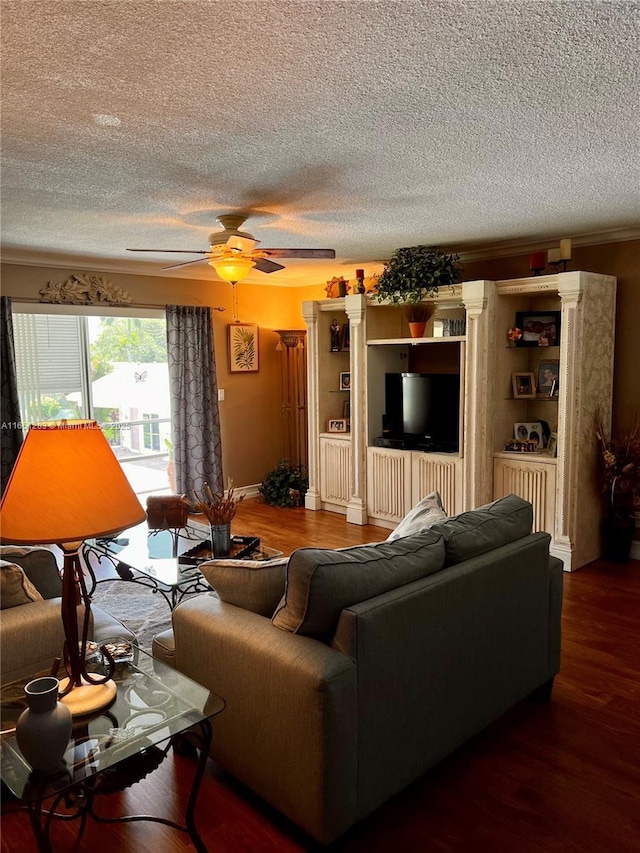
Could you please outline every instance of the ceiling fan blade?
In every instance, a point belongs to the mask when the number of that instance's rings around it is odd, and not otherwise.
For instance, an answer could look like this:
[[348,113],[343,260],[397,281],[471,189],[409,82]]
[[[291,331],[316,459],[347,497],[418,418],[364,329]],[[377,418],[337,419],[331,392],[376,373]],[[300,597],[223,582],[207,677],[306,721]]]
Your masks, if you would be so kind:
[[335,250],[331,249],[297,249],[275,248],[260,249],[269,257],[288,258],[320,258],[335,259]]
[[179,250],[163,249],[131,248],[127,248],[126,251],[139,252],[171,253],[205,254],[209,254],[209,250]]
[[284,266],[271,261],[265,258],[261,258],[255,261],[255,269],[256,269],[264,273],[270,273],[275,272],[279,270],[284,269]]
[[194,260],[171,265],[166,267],[161,268],[164,270],[168,270],[193,264],[200,263],[208,259],[203,258],[199,258]]

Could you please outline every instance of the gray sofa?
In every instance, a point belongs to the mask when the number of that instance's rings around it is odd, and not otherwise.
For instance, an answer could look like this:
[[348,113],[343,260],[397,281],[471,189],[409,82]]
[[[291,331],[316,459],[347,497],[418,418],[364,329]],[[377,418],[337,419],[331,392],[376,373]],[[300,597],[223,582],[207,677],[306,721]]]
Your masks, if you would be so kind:
[[[0,561],[21,566],[27,579],[25,599],[33,594],[31,584],[42,598],[7,607],[11,602],[3,594],[2,610],[0,614],[0,659],[2,684],[26,674],[35,673],[50,668],[56,656],[62,655],[64,636],[61,618],[61,581],[55,555],[46,547],[0,546]],[[116,637],[135,642],[135,635],[118,620],[97,606],[91,606],[90,638],[100,644]]]
[[329,843],[525,697],[547,698],[559,667],[563,564],[549,555],[550,536],[531,532],[532,506],[513,495],[482,508],[441,522],[416,534],[373,545],[341,550],[300,549],[291,556],[286,572],[286,590],[272,619],[207,593],[180,604],[173,613],[173,634],[159,635],[153,653],[226,699],[226,711],[216,720],[212,756],[226,769],[320,842]]

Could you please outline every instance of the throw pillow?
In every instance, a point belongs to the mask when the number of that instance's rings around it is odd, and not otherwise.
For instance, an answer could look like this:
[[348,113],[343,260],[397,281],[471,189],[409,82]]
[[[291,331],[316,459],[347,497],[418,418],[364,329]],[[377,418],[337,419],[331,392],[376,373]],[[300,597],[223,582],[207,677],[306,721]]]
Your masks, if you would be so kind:
[[482,554],[531,534],[533,519],[532,504],[513,494],[481,507],[449,518],[444,522],[435,524],[432,530],[443,535],[445,542],[445,565],[452,565]]
[[26,576],[22,568],[16,564],[2,559],[0,563],[0,595],[1,609],[6,609],[44,599]]
[[394,541],[395,539],[420,533],[430,528],[434,523],[445,520],[447,516],[442,504],[438,491],[434,491],[418,502],[409,512],[387,538],[387,541]]
[[199,568],[208,583],[216,592],[221,600],[264,616],[271,617],[284,593],[286,569],[289,557],[262,562],[258,561],[229,559],[202,563]]
[[393,541],[338,550],[303,548],[294,552],[289,559],[285,593],[272,619],[277,628],[327,640],[335,630],[342,609],[356,603],[369,599],[438,571],[443,566],[444,548],[442,537],[430,531]]
[[56,557],[49,548],[38,546],[27,546],[5,545],[0,547],[0,558],[19,565],[24,571],[27,577],[45,599],[59,597],[62,593],[62,585]]

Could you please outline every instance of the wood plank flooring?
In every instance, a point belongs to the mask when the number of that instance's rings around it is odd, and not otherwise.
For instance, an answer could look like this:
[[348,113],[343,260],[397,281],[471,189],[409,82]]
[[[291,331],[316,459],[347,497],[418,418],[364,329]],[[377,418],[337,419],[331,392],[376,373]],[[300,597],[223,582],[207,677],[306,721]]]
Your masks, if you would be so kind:
[[[634,853],[640,852],[640,560],[622,566],[600,561],[565,577],[562,665],[550,703],[540,705],[524,701],[327,849],[348,853],[402,851],[410,853]],[[307,837],[209,760],[197,810],[197,823],[210,853],[298,853],[317,849]],[[381,528],[350,525],[340,516],[329,513],[278,509],[247,499],[241,505],[233,525],[234,534],[259,534],[265,543],[289,551],[304,545],[332,547],[384,540],[389,532]],[[99,808],[105,816],[134,811],[179,818],[193,767],[191,759],[171,755],[159,770],[124,793],[102,798]],[[119,827],[89,824],[79,850],[116,851],[120,853],[181,853],[193,850],[186,837],[168,828],[146,822]],[[36,851],[26,814],[4,799],[1,848],[4,853]],[[75,824],[57,826],[53,838],[57,850],[73,850]]]

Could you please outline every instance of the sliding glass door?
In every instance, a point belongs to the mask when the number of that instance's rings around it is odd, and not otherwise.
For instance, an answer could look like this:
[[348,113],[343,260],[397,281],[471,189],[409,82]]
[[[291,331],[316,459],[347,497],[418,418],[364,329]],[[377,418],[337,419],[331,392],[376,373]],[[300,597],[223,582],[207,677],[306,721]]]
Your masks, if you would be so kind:
[[25,427],[37,421],[67,418],[92,418],[98,421],[135,491],[140,495],[173,491],[170,475],[172,451],[170,420],[170,405],[166,342],[166,322],[162,311],[145,312],[133,309],[114,309],[114,313],[98,314],[95,308],[74,308],[70,306],[21,305],[14,302],[13,311],[18,386],[22,420]]

